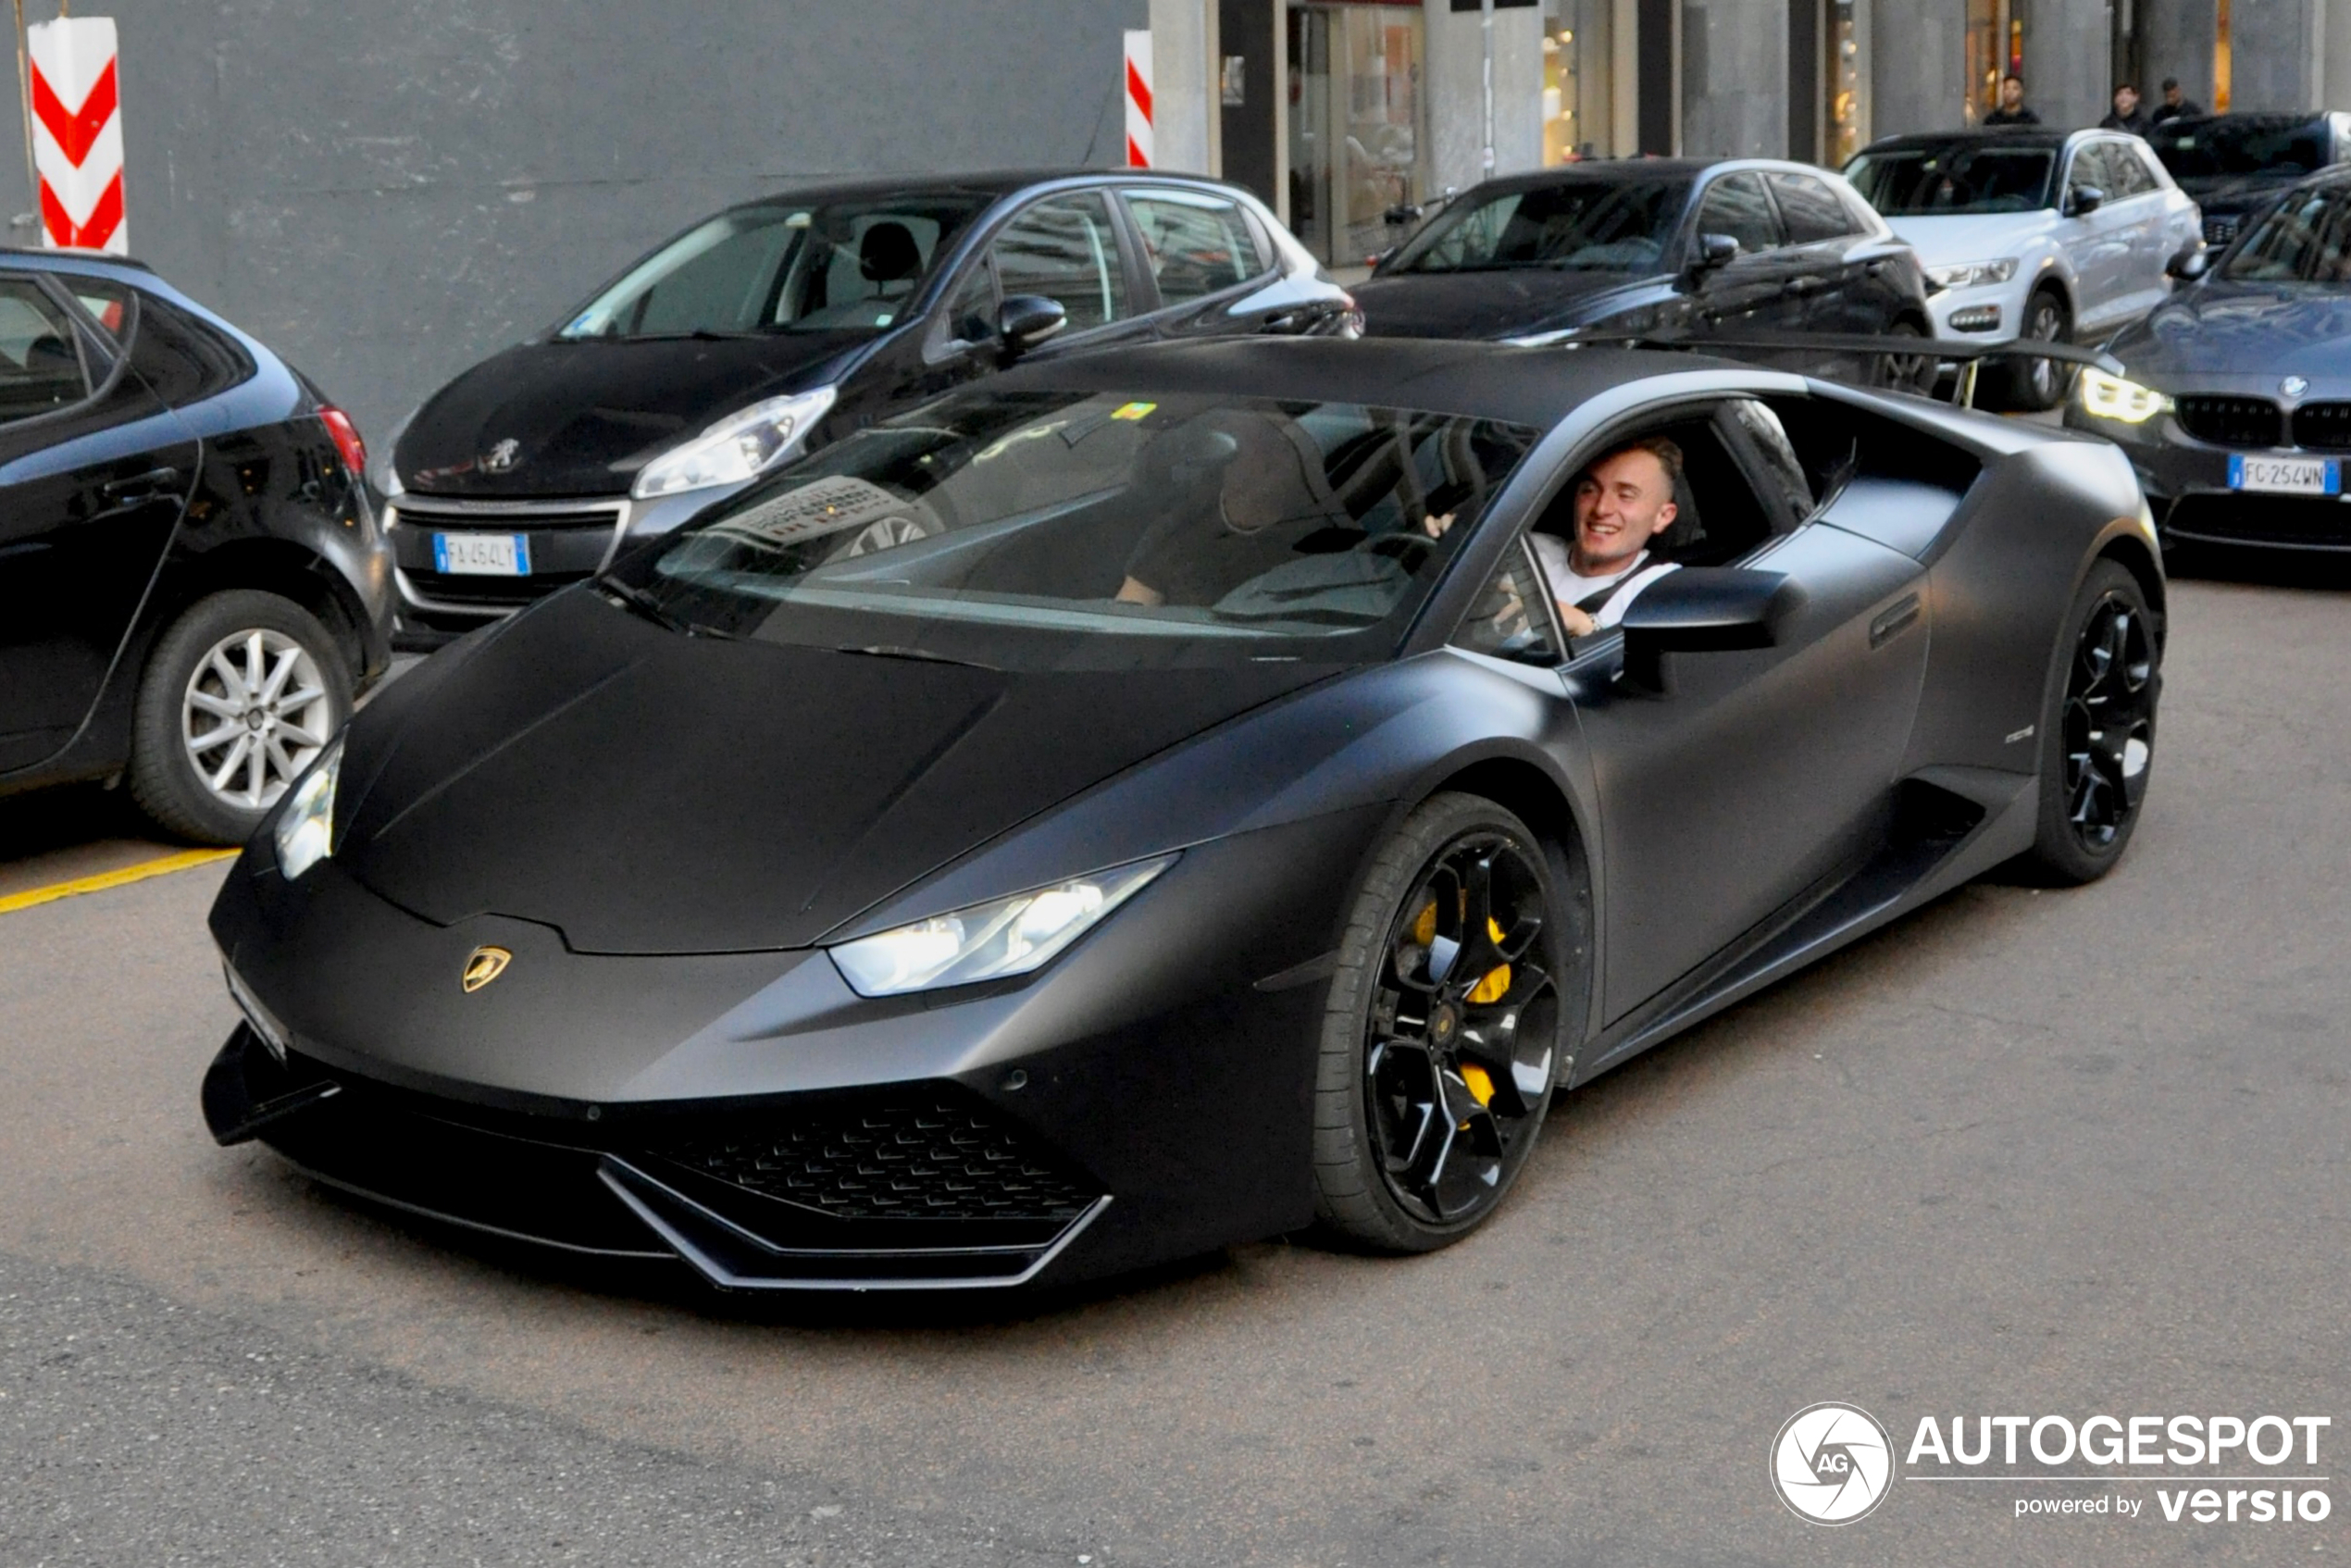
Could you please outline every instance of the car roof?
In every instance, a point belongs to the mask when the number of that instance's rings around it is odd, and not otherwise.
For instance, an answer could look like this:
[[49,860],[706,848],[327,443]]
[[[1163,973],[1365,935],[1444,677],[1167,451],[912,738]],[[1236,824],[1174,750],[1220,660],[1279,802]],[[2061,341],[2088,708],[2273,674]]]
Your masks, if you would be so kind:
[[1582,181],[1694,180],[1714,171],[1751,168],[1840,178],[1835,170],[1785,159],[1745,157],[1697,158],[1687,157],[1642,157],[1586,160],[1503,176],[1481,182],[1453,198],[1457,203],[1484,191],[1507,192]]
[[2167,132],[2192,126],[2247,126],[2259,128],[2297,126],[2328,121],[2339,111],[2324,110],[2294,111],[2276,110],[2272,111],[2232,111],[2224,113],[2174,116],[2158,128]]
[[830,180],[795,180],[771,193],[735,205],[725,210],[737,211],[786,205],[797,205],[927,193],[979,195],[999,201],[1036,187],[1058,184],[1161,183],[1215,188],[1237,194],[1248,194],[1238,186],[1201,176],[1169,173],[1152,169],[1090,167],[982,170],[944,174],[867,175]]
[[2096,132],[2049,127],[2003,126],[1965,128],[1943,131],[1909,132],[1880,138],[1869,143],[1862,151],[1897,150],[1962,143],[1996,144],[2059,148],[2076,136]]
[[1561,346],[1524,347],[1498,343],[1420,339],[1248,338],[1113,348],[1012,368],[980,385],[988,389],[1213,395],[1334,403],[1465,416],[1547,429],[1594,396],[1643,378],[1699,369],[1736,368],[1729,361],[1674,351]]
[[0,246],[0,256],[11,262],[29,262],[59,270],[103,270],[112,268],[127,268],[152,275],[154,269],[148,263],[131,257],[90,249],[68,248]]

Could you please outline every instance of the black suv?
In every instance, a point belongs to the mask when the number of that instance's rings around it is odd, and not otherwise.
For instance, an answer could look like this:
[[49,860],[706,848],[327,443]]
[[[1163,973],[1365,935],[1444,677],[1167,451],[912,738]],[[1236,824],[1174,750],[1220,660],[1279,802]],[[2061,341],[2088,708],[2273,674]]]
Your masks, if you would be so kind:
[[347,717],[355,697],[390,663],[391,566],[364,492],[365,453],[352,421],[270,351],[134,262],[75,253],[0,251],[0,793],[74,779],[121,778],[158,825],[200,842],[241,843]]
[[2174,118],[2152,128],[2146,138],[2180,187],[2198,202],[2206,243],[2219,248],[2233,242],[2257,208],[2265,208],[2301,179],[2351,157],[2351,113],[2323,111],[2306,113],[2245,113]]
[[1147,338],[1235,333],[1353,333],[1354,303],[1253,196],[1220,182],[1133,171],[868,180],[805,188],[733,207],[690,228],[624,271],[549,330],[469,368],[392,429],[373,474],[395,551],[403,645],[429,647],[599,570],[627,541],[662,534],[790,457],[1022,358]]

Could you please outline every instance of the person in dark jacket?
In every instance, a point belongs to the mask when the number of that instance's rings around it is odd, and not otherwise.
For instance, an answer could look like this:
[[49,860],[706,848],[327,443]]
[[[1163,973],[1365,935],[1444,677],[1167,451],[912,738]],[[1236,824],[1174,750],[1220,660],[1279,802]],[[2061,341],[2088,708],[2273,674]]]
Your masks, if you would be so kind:
[[2112,100],[2112,109],[2099,123],[2099,128],[2145,136],[2151,127],[2147,118],[2140,112],[2140,95],[2134,85],[2124,81],[2115,88]]
[[2004,78],[2001,86],[1999,106],[1985,115],[1982,122],[1985,126],[2037,125],[2041,123],[2038,115],[2023,104],[2024,85],[2020,76],[2010,75]]
[[2149,115],[2150,125],[2158,125],[2173,118],[2199,116],[2205,112],[2201,106],[2185,98],[2176,78],[2165,78],[2161,84],[2163,101]]

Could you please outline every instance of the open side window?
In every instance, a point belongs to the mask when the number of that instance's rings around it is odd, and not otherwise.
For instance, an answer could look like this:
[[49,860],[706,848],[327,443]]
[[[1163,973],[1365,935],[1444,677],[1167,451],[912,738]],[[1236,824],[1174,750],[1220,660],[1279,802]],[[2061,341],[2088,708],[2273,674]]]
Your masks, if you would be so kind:
[[1924,556],[1982,472],[1982,460],[1961,447],[1872,411],[1823,398],[1792,395],[1759,399],[1776,418],[1818,501],[1812,514],[1835,526],[1915,557]]

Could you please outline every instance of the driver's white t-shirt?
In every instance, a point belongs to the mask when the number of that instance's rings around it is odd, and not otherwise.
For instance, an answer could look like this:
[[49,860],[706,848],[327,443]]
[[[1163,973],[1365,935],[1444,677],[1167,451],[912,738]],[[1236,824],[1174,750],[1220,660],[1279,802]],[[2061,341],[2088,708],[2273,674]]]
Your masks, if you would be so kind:
[[1557,603],[1570,608],[1612,587],[1616,589],[1592,616],[1597,629],[1618,625],[1630,604],[1650,582],[1677,568],[1675,563],[1667,562],[1645,566],[1650,555],[1645,550],[1619,572],[1591,578],[1573,571],[1570,547],[1563,538],[1547,533],[1530,533],[1529,538]]

